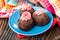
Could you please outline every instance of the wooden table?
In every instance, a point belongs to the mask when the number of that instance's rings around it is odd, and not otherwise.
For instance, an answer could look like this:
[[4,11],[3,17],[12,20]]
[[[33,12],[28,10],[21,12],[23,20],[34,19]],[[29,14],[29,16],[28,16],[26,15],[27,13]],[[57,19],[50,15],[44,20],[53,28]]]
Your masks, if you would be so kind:
[[0,40],[60,40],[60,28],[57,26],[56,26],[50,30],[40,35],[35,36],[30,38],[20,39],[17,38],[17,34],[12,31],[9,27],[8,23],[8,19],[0,19]]

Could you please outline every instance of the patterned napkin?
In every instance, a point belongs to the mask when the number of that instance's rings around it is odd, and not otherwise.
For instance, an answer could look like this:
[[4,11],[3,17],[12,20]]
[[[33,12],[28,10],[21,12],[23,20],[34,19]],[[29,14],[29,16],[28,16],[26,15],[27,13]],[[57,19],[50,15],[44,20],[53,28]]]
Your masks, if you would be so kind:
[[48,0],[38,0],[41,5],[53,14],[55,14],[54,8],[52,6],[49,2]]
[[60,0],[49,0],[49,1],[54,8],[55,12],[58,17],[60,17]]
[[0,18],[9,18],[12,14],[13,13],[18,9],[14,9],[8,10],[10,9],[4,11],[0,11]]
[[[12,9],[5,7],[1,9],[3,10],[0,10],[0,18],[9,18],[12,14],[13,13],[17,10],[21,8],[20,4],[19,6],[18,6],[11,8]],[[8,5],[8,7],[9,7],[9,6]]]
[[60,0],[49,0],[49,1],[54,8],[56,14],[59,27],[60,27]]

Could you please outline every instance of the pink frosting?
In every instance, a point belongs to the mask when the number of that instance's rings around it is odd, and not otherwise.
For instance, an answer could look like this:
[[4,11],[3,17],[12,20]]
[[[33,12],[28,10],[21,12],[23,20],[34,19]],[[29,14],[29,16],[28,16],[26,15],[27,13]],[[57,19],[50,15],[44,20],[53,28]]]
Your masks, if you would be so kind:
[[26,21],[31,19],[31,14],[29,12],[25,11],[24,13],[23,11],[21,18],[19,18]]
[[35,10],[35,14],[39,15],[43,13],[44,11],[40,9],[39,8],[36,12]]
[[31,10],[32,6],[30,4],[24,3],[26,4],[23,4],[21,9],[24,10]]

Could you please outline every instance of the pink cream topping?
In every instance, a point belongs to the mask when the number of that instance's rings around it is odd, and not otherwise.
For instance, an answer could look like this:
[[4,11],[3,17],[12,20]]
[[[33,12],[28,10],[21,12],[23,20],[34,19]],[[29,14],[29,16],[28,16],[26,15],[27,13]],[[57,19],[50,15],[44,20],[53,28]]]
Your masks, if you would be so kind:
[[29,12],[25,11],[24,13],[23,11],[21,18],[19,18],[26,21],[31,19],[31,14]]
[[39,8],[36,12],[35,10],[35,14],[39,15],[43,13],[44,11],[40,9]]
[[21,9],[24,10],[31,10],[32,8],[33,7],[29,4],[25,3],[26,4],[23,4]]

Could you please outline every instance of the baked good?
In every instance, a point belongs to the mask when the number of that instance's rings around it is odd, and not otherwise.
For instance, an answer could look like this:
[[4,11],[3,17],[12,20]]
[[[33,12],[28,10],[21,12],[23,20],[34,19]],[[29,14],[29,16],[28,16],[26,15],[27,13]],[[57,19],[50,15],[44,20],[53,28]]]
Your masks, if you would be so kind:
[[24,13],[23,11],[23,13],[18,21],[18,27],[23,30],[26,31],[31,30],[29,29],[33,28],[33,18],[32,20],[30,12],[25,11]]
[[43,10],[39,9],[38,10],[34,12],[32,16],[36,24],[41,25],[39,26],[46,25],[49,21],[50,20],[49,17]]
[[31,13],[31,15],[34,11],[34,10],[30,4],[24,3],[26,4],[23,4],[20,10],[20,14],[21,14],[25,11],[27,11]]

